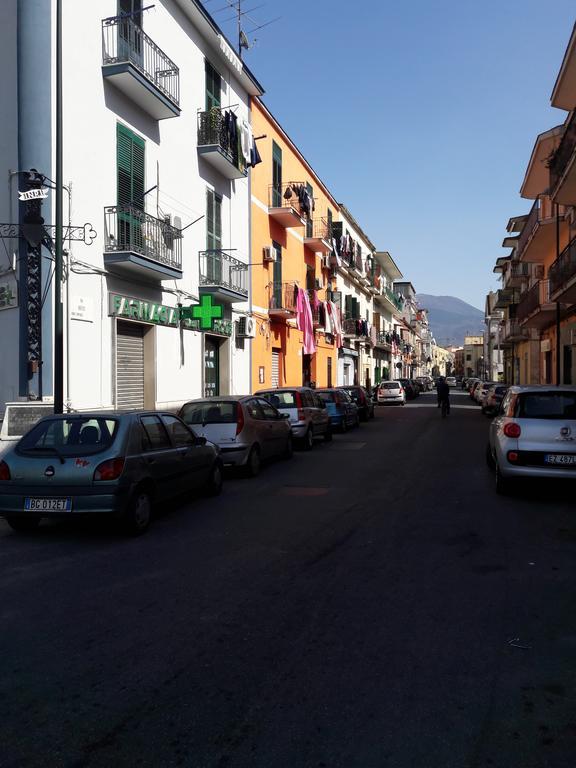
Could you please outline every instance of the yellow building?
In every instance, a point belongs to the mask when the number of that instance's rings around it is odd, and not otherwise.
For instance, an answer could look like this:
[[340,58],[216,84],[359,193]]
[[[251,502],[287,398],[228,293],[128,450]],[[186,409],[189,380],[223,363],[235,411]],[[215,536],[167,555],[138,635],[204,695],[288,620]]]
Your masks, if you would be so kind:
[[[306,160],[270,112],[258,98],[252,102],[252,127],[262,162],[254,167],[251,176],[251,228],[252,246],[251,261],[252,315],[254,326],[252,345],[252,392],[259,388],[310,384],[320,387],[335,386],[337,375],[337,348],[332,326],[325,321],[326,301],[332,299],[333,275],[330,256],[332,223],[339,215],[338,205]],[[304,349],[304,332],[298,328],[297,303],[299,291],[306,291],[312,312],[314,352],[306,353]]]

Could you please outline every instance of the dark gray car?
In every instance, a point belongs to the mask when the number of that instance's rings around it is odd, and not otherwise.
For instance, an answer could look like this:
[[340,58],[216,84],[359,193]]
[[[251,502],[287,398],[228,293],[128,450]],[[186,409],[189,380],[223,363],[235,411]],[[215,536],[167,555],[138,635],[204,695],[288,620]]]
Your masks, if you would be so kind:
[[219,449],[202,437],[198,437],[182,420],[170,413],[149,411],[124,413],[83,413],[48,416],[39,422],[0,460],[0,514],[15,531],[33,530],[43,517],[73,517],[84,514],[114,515],[127,531],[136,534],[145,531],[150,523],[153,504],[199,489],[218,495],[222,486],[222,464]]

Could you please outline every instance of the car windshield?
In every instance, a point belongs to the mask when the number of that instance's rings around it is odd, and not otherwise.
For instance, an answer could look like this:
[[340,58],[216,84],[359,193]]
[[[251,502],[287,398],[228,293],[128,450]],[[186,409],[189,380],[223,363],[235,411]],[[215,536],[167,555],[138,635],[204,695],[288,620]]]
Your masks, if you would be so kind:
[[74,416],[69,418],[53,419],[47,419],[40,422],[21,439],[16,450],[21,454],[38,455],[56,455],[62,458],[69,457],[77,457],[95,454],[106,450],[112,446],[117,435],[119,424],[118,419],[99,417],[84,417]]
[[400,388],[400,384],[395,382],[386,382],[380,385],[382,389],[398,389]]
[[335,400],[335,393],[326,391],[318,391],[317,393],[321,399],[325,402],[334,402]]
[[291,391],[276,391],[270,392],[260,393],[261,396],[274,404],[276,408],[291,407],[297,407],[296,402],[295,392]]
[[522,418],[545,419],[576,419],[576,392],[551,392],[539,392],[521,393],[517,400],[515,417]]
[[180,415],[184,422],[189,425],[198,424],[232,424],[237,422],[237,403],[226,401],[209,401],[188,403],[183,406]]

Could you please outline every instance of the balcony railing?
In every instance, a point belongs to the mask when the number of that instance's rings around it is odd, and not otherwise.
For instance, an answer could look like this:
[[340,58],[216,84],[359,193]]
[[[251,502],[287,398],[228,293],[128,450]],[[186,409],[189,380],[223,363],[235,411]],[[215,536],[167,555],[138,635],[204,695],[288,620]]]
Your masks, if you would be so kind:
[[231,165],[239,172],[238,177],[246,174],[246,165],[244,157],[239,150],[235,118],[231,111],[214,106],[211,110],[198,112],[198,131],[197,135],[198,147],[217,147]]
[[400,296],[388,288],[385,288],[385,293],[387,297],[391,302],[399,311],[403,310],[404,303]]
[[179,68],[174,63],[151,39],[133,19],[121,16],[104,19],[102,23],[102,37],[103,65],[129,63],[143,75],[143,77],[175,105],[179,108],[180,94]]
[[524,339],[528,339],[530,336],[529,330],[520,325],[520,322],[516,319],[509,319],[505,321],[503,328],[502,335],[504,341],[520,341]]
[[529,213],[525,223],[518,237],[518,240],[516,246],[516,253],[519,259],[534,230],[537,225],[540,218],[540,200],[536,199]]
[[576,148],[576,111],[567,125],[564,133],[559,145],[550,162],[549,168],[550,172],[550,189],[553,195],[556,190],[565,170],[573,155]]
[[314,304],[318,294],[315,289],[309,289],[308,292],[309,299],[312,315],[314,325],[320,325],[322,320],[320,313],[320,306],[315,308]]
[[293,282],[273,282],[270,286],[269,311],[285,314],[296,314],[297,285]]
[[321,218],[308,221],[308,227],[304,237],[308,238],[320,239],[329,241],[331,237],[328,221],[324,218]]
[[112,206],[105,208],[105,252],[124,252],[140,255],[151,261],[176,270],[182,270],[182,237],[181,230],[174,227],[167,221],[158,219],[132,205]]
[[359,318],[349,318],[344,318],[342,325],[343,334],[349,336],[362,337],[369,338],[369,334],[366,322]]
[[248,297],[248,268],[246,264],[230,256],[226,251],[211,249],[199,253],[199,286],[222,288],[246,298]]
[[517,318],[520,322],[524,320],[536,311],[544,304],[549,303],[549,279],[537,281],[521,298],[517,308]]
[[376,346],[390,350],[391,350],[392,338],[391,334],[385,332],[379,331],[376,336]]
[[269,186],[269,208],[292,208],[298,211],[303,217],[310,218],[313,216],[314,199],[308,195],[305,182],[290,182],[282,184],[273,184]]
[[574,238],[549,268],[550,294],[553,295],[563,287],[573,278],[576,276],[576,238]]

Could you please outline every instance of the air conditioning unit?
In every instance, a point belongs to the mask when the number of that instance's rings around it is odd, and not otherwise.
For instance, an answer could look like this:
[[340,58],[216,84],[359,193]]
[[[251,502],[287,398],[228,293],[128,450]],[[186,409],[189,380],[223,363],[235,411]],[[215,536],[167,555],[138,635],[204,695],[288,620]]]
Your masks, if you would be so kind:
[[250,317],[242,316],[237,323],[236,335],[240,338],[255,338],[256,332],[256,323],[255,319]]
[[545,269],[543,264],[536,264],[534,267],[534,278],[537,279],[544,279],[544,277]]
[[276,262],[277,258],[276,251],[273,246],[269,245],[263,247],[263,262]]

